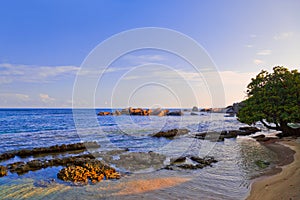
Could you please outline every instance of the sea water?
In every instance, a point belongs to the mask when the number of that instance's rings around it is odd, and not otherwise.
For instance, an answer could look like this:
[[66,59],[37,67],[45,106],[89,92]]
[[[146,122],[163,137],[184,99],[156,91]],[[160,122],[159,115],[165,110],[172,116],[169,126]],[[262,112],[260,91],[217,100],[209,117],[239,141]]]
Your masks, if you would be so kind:
[[[190,115],[190,112],[185,112],[183,116],[167,116],[163,117],[151,116],[131,116],[127,115],[115,116],[97,116],[98,111],[108,111],[112,112],[116,109],[80,109],[76,110],[68,109],[0,109],[0,153],[22,149],[31,149],[35,147],[43,147],[87,141],[96,141],[101,147],[96,151],[106,152],[118,149],[126,149],[130,152],[147,152],[151,151],[166,156],[166,163],[171,158],[183,155],[213,156],[218,162],[211,167],[195,170],[176,170],[172,171],[152,169],[150,165],[148,170],[140,171],[127,171],[123,169],[117,169],[129,175],[117,180],[106,180],[97,184],[77,187],[57,180],[56,174],[63,167],[54,167],[28,173],[20,176],[10,173],[5,177],[0,178],[0,199],[115,199],[139,199],[143,198],[150,199],[243,199],[249,194],[251,179],[264,171],[254,164],[258,160],[264,160],[272,162],[276,157],[273,153],[249,137],[239,137],[235,139],[227,139],[223,142],[213,142],[200,140],[193,137],[195,133],[210,131],[233,130],[246,125],[241,123],[234,117],[226,117],[221,113],[205,113],[199,112],[195,115]],[[161,178],[180,177],[189,181],[170,187],[163,187],[140,193],[131,193],[125,194],[119,193],[122,189],[121,185],[140,180],[150,180],[157,177]],[[152,134],[162,130],[168,130],[174,128],[187,128],[191,133],[172,139],[150,137]],[[1,162],[0,165],[6,165],[23,159],[16,157],[10,160]],[[26,158],[30,160],[35,158]]]

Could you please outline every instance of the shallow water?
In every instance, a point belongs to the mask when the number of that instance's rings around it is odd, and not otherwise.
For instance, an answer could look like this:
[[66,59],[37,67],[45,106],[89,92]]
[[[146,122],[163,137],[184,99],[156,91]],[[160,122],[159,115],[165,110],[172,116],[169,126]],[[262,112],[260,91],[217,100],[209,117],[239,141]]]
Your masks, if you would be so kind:
[[[235,118],[225,117],[221,114],[212,114],[202,113],[197,116],[192,116],[187,112],[183,117],[127,116],[110,116],[98,117],[94,115],[100,110],[76,110],[74,116],[71,109],[1,109],[0,114],[0,153],[11,150],[30,148],[83,141],[96,141],[102,146],[95,151],[105,152],[116,149],[129,148],[129,152],[147,152],[152,151],[166,156],[166,163],[173,157],[184,155],[213,156],[219,161],[212,166],[197,170],[157,170],[150,167],[144,171],[122,168],[117,169],[123,172],[131,172],[119,180],[106,180],[94,185],[75,187],[56,179],[56,174],[61,167],[48,168],[20,176],[13,174],[0,178],[0,199],[93,199],[97,198],[114,199],[127,199],[138,199],[142,198],[151,199],[197,199],[201,198],[210,199],[243,199],[248,195],[251,179],[264,171],[255,165],[256,160],[274,161],[276,157],[272,152],[247,137],[240,137],[236,139],[226,139],[225,142],[213,143],[192,138],[191,135],[198,132],[217,130],[228,130],[237,129],[245,124],[239,123]],[[191,132],[187,135],[171,140],[163,138],[151,138],[150,134],[163,130],[167,130],[172,128],[188,128]],[[138,180],[151,180],[155,178],[164,178],[172,182],[165,182],[166,188],[163,184],[148,190],[144,188],[144,193],[130,189],[130,182],[133,189]],[[0,163],[5,164],[18,160],[19,158]],[[119,192],[125,190],[133,193]],[[180,178],[177,182],[175,178]]]

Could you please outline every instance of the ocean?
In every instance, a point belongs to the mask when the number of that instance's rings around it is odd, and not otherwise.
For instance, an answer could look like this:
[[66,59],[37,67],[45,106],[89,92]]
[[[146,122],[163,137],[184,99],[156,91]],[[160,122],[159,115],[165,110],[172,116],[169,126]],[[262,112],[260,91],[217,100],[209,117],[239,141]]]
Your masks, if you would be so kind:
[[[248,195],[252,179],[266,171],[256,166],[255,161],[262,160],[272,163],[276,160],[276,155],[246,135],[233,139],[227,139],[223,142],[213,142],[196,139],[191,136],[195,133],[209,131],[234,130],[246,125],[241,123],[234,117],[226,117],[221,113],[205,113],[199,112],[195,115],[191,115],[189,111],[185,111],[183,116],[167,116],[163,117],[153,116],[131,116],[127,115],[115,116],[97,116],[98,111],[113,111],[116,109],[0,109],[0,153],[15,150],[75,143],[85,141],[96,141],[101,147],[90,152],[100,152],[104,154],[114,150],[126,149],[130,152],[153,152],[166,156],[166,163],[172,158],[184,155],[213,156],[218,162],[213,164],[213,166],[195,170],[169,170],[153,168],[153,166],[147,166],[142,169],[128,168],[112,164],[117,170],[125,174],[120,180],[105,180],[94,185],[80,186],[73,186],[57,179],[56,174],[62,167],[54,167],[28,173],[23,175],[11,174],[0,178],[0,199],[140,199],[243,199]],[[122,188],[140,180],[150,180],[157,178],[183,178],[188,181],[169,187],[163,187],[144,192],[132,192],[122,193]],[[164,138],[155,138],[150,135],[163,130],[168,130],[175,128],[184,128],[191,130],[189,134],[181,136],[172,140]],[[16,157],[10,160],[2,161],[0,165],[5,165],[10,163],[25,160],[21,158]],[[37,159],[33,157],[25,159]],[[46,185],[40,183],[47,183],[52,182]],[[121,155],[116,155],[117,159]]]

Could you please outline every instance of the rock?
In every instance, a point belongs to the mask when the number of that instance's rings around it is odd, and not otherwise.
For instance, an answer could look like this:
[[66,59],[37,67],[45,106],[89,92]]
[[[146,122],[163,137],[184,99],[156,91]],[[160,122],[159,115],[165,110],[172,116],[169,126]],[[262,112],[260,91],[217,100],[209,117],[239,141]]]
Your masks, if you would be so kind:
[[31,170],[31,171],[38,170],[44,167],[44,165],[42,161],[38,160],[34,160],[27,162],[27,166],[28,164],[29,166]]
[[185,134],[189,133],[189,130],[185,129],[170,129],[172,130],[165,131],[161,131],[157,133],[153,134],[152,133],[152,137],[163,137],[171,139],[175,137],[176,136],[184,135]]
[[7,174],[7,168],[4,166],[0,165],[0,177],[6,176]]
[[263,169],[268,167],[270,164],[268,161],[257,160],[256,162],[255,160],[255,164],[259,167]]
[[183,112],[179,111],[173,111],[168,113],[167,112],[167,116],[182,116],[183,114]]
[[191,115],[199,115],[197,113],[191,112]]
[[120,174],[113,168],[105,164],[98,160],[94,160],[90,161],[85,161],[82,163],[76,165],[72,165],[61,169],[57,175],[58,178],[64,181],[70,181],[76,183],[84,184],[88,184],[89,180],[94,184],[95,183],[100,181],[104,179],[118,179],[120,178]]
[[155,108],[157,109],[151,110],[150,115],[159,115],[161,113],[165,113],[161,111],[164,111],[160,108]]
[[139,108],[131,108],[130,106],[129,111],[130,115],[142,115],[140,116],[144,115],[144,113],[143,109]]
[[245,136],[250,135],[257,132],[258,131],[260,131],[261,130],[255,127],[240,127],[239,130],[233,130],[217,132],[206,132],[198,133],[194,135],[195,138],[204,140],[205,139],[210,140],[214,142],[216,141],[219,142],[224,141],[225,138],[235,138],[238,136]]
[[212,110],[212,108],[204,108],[199,111],[201,112],[211,112]]
[[202,158],[195,156],[191,156],[190,159],[200,164],[202,164],[206,166],[207,165],[212,165],[210,164],[215,163],[218,161],[216,160],[212,157],[206,157]]
[[255,139],[257,140],[255,141],[260,142],[267,142],[271,140],[271,139],[275,139],[274,138],[266,137],[260,137]]
[[9,152],[11,153],[6,153],[0,154],[0,160],[7,160],[15,157],[15,152]]
[[182,163],[186,161],[186,157],[181,157],[177,158],[171,158],[170,161],[171,164],[175,164]]
[[199,111],[198,107],[194,106],[192,109],[193,112],[198,112]]
[[[199,169],[203,168],[207,166],[212,166],[212,163],[218,162],[212,157],[206,157],[202,158],[195,156],[182,156],[178,158],[172,158],[170,161],[171,164],[166,166],[164,169],[171,170],[173,170],[177,168],[186,169]],[[185,163],[186,159],[186,158],[190,158],[191,160],[195,162],[196,163]]]
[[108,116],[113,114],[110,112],[100,112],[96,115],[101,116]]
[[166,157],[163,155],[153,152],[127,152],[129,153],[122,154],[118,157],[120,158],[116,160],[111,157],[105,159],[108,159],[107,162],[113,164],[119,168],[125,169],[126,170],[130,172],[132,172],[149,169],[149,168],[154,169],[160,169],[163,167]]
[[176,166],[183,169],[200,169],[204,167],[203,165],[199,164],[193,165],[195,164],[183,164]]
[[86,148],[98,148],[101,146],[96,142],[85,142],[81,143],[69,144],[64,144],[60,146],[58,145],[56,145],[48,147],[35,148],[31,150],[27,149],[20,150],[15,152],[14,155],[16,155],[21,157],[25,157],[42,154],[51,153],[55,153],[71,151],[80,150],[86,150]]
[[31,171],[30,166],[27,164],[21,164],[17,166],[13,172],[15,172],[19,175],[25,174],[26,173],[30,171]]
[[261,134],[262,135],[253,136],[252,138],[256,139],[260,139],[265,138],[265,135]]
[[129,109],[130,108],[124,108],[126,109],[122,109],[121,112],[122,115],[129,115],[130,114]]
[[256,127],[240,127],[239,130],[243,131],[250,135],[251,134],[261,131],[261,130]]
[[26,163],[22,162],[17,162],[9,164],[8,163],[7,168],[12,172],[14,172],[16,168],[20,165],[24,165]]
[[122,114],[120,111],[117,110],[112,114],[118,116]]

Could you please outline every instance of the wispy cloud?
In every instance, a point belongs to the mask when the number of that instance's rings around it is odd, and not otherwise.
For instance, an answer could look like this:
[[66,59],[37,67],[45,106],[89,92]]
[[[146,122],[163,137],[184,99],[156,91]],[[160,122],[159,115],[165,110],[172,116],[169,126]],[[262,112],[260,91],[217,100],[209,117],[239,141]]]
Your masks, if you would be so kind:
[[1,77],[0,80],[0,84],[10,83],[15,81],[20,82],[49,82],[55,80],[56,80],[60,77],[64,77],[68,76],[73,75],[78,71],[79,67],[75,66],[43,66],[25,65],[21,65],[5,63],[1,63],[3,64],[0,64],[0,73]]
[[270,50],[261,50],[257,52],[257,55],[269,55],[273,52]]
[[17,99],[23,101],[29,101],[30,99],[29,95],[17,93],[1,93],[0,95],[0,99],[2,100],[6,100]]
[[51,98],[48,94],[39,94],[40,100],[45,103],[49,103],[50,102],[55,101],[55,98]]
[[254,47],[252,46],[254,45],[248,44],[246,45],[245,46],[245,47],[250,48]]
[[276,35],[272,38],[275,40],[282,40],[287,39],[293,36],[295,34],[292,32],[284,32],[282,33],[281,33],[277,35]]
[[255,34],[251,34],[250,37],[252,38],[256,38],[258,36]]
[[253,62],[254,64],[259,65],[264,63],[265,62],[259,59],[254,59]]

